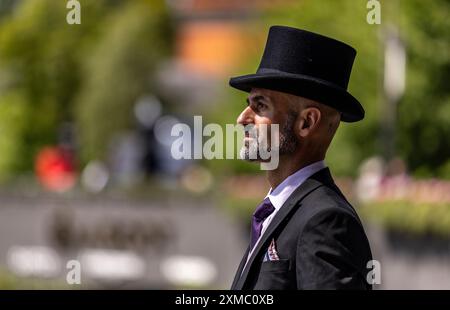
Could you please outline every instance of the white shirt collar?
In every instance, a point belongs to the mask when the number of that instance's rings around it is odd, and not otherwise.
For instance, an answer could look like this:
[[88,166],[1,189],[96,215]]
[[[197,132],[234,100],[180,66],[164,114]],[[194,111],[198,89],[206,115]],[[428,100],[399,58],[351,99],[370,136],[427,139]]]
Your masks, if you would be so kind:
[[297,188],[307,179],[314,174],[320,170],[326,167],[326,163],[322,160],[309,165],[302,168],[289,176],[273,190],[271,188],[266,196],[266,198],[268,197],[276,210],[279,210],[285,202],[290,196],[294,191]]

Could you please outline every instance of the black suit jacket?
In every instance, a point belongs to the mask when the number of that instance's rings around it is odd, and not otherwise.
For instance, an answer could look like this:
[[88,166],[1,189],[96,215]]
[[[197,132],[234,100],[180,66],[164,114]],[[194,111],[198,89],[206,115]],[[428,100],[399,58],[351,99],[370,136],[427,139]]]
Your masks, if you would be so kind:
[[[236,273],[231,289],[237,290],[248,289],[371,289],[371,285],[366,281],[367,274],[370,270],[366,268],[368,261],[372,260],[369,243],[359,218],[355,211],[335,184],[328,168],[324,168],[309,178],[295,190],[274,217],[261,238],[243,270],[248,254],[247,250]],[[272,239],[274,239],[280,261],[262,261]]]

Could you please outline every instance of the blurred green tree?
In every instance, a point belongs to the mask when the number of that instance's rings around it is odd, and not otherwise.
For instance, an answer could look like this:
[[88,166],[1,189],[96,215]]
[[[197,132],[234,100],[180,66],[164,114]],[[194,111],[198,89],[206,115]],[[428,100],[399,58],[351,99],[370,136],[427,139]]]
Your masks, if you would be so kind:
[[63,122],[74,122],[79,131],[80,147],[86,159],[101,154],[107,145],[109,136],[114,131],[129,125],[130,116],[127,112],[136,97],[149,83],[149,76],[156,62],[168,53],[171,40],[170,22],[164,1],[140,0],[129,1],[115,0],[81,1],[82,15],[81,25],[67,25],[65,1],[44,0],[39,1],[19,1],[14,8],[10,5],[3,7],[0,19],[0,133],[0,180],[20,172],[30,171],[33,165],[34,155],[44,144],[56,144],[58,130]]
[[157,91],[152,83],[152,76],[158,64],[166,55],[170,54],[172,38],[172,27],[168,18],[164,1],[134,1],[128,3],[112,14],[111,18],[105,19],[102,27],[104,34],[99,38],[99,42],[84,57],[82,77],[83,81],[83,87],[77,97],[76,112],[76,117],[84,159],[105,158],[109,142],[116,133],[133,126],[132,109],[136,100],[145,93]]
[[429,1],[425,2],[417,0],[408,1],[402,0],[398,9],[402,17],[399,21],[407,50],[407,75],[405,95],[399,104],[398,123],[398,150],[400,154],[407,162],[411,170],[419,177],[427,177],[436,176],[450,179],[450,89],[449,85],[450,77],[450,1],[445,0]]

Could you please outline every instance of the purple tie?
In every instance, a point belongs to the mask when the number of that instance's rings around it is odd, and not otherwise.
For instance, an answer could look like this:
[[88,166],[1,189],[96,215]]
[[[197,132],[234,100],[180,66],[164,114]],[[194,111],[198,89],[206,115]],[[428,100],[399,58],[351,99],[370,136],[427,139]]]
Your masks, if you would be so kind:
[[270,201],[268,197],[263,200],[263,201],[256,209],[254,213],[252,218],[251,241],[251,247],[250,249],[252,250],[257,241],[261,234],[262,226],[262,225],[264,221],[275,209]]

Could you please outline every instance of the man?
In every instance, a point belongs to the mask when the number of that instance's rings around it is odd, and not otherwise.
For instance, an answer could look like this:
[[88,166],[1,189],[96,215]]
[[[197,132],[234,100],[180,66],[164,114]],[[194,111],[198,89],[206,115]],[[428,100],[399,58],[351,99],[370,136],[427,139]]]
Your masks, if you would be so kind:
[[[372,289],[366,278],[369,271],[368,262],[372,260],[370,246],[361,223],[355,211],[335,184],[324,162],[326,152],[341,121],[354,122],[364,119],[364,110],[358,101],[346,91],[356,50],[339,41],[303,30],[281,26],[274,26],[270,29],[264,53],[257,73],[229,79],[231,86],[249,93],[248,105],[238,117],[238,123],[258,129],[263,124],[279,124],[279,163],[277,169],[267,171],[267,178],[272,188],[253,214],[250,244],[239,266],[231,289]],[[250,154],[255,148],[248,145],[258,143],[258,139],[251,139],[247,134],[242,155],[245,159],[256,158],[256,162],[264,160]]]

